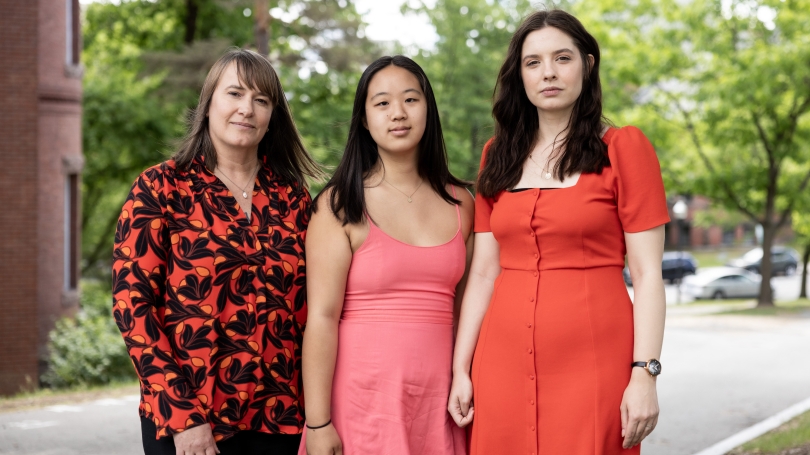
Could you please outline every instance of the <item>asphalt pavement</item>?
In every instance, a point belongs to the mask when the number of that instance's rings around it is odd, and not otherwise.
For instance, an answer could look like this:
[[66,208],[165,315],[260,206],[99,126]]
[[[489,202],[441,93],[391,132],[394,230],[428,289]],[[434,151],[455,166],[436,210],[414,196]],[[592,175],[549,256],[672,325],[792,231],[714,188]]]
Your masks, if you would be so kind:
[[[791,317],[722,316],[707,314],[729,306],[674,304],[677,293],[675,286],[667,286],[668,313],[662,361],[664,373],[659,377],[658,388],[661,413],[657,429],[643,444],[642,455],[690,455],[708,447],[810,396],[810,314]],[[137,414],[138,396],[134,395],[114,398],[99,396],[97,400],[8,413],[0,409],[0,455],[142,455],[139,420]],[[795,299],[798,295],[798,276],[773,278],[777,300]]]

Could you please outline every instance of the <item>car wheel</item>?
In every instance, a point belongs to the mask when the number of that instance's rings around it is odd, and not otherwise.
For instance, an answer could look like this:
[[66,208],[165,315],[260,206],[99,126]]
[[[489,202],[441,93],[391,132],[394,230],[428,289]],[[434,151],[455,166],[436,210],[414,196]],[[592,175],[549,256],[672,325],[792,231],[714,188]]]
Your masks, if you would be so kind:
[[712,294],[712,298],[716,300],[720,300],[725,299],[725,294],[721,291],[718,290]]
[[797,269],[796,265],[790,264],[789,264],[785,267],[784,274],[787,276],[793,275],[796,271]]

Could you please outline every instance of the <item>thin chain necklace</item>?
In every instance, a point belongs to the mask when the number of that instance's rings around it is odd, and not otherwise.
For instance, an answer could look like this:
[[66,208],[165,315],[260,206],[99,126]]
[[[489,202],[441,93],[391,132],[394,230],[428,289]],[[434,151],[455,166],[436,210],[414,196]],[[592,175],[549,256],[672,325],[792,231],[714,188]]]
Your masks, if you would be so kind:
[[[551,153],[550,153],[545,166],[541,166],[538,162],[533,159],[533,153],[530,153],[529,158],[538,166],[542,167],[542,172],[541,177],[547,180],[552,180],[552,174],[550,171],[549,166],[551,159]],[[556,140],[549,145],[545,147],[540,153],[544,152],[546,150],[550,147],[552,147],[552,154],[554,150],[554,145],[556,144]]]
[[257,165],[253,172],[251,177],[246,185],[242,186],[236,183],[228,176],[224,172],[220,167],[215,168],[228,180],[234,185],[238,188],[242,190],[242,197],[247,200],[248,196],[247,189],[255,181],[255,177],[260,166],[257,162]]
[[383,176],[383,180],[387,183],[393,188],[401,193],[406,196],[409,203],[412,203],[412,196],[418,191],[422,184],[424,180],[419,179],[421,180],[420,181],[415,190],[409,195],[396,187],[388,181]]

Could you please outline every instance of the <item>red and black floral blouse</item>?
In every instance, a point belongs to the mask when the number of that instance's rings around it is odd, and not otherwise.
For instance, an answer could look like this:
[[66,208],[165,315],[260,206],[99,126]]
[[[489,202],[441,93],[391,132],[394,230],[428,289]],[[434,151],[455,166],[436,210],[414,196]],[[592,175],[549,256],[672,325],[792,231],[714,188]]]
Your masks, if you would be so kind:
[[177,169],[171,160],[144,171],[135,182],[120,215],[116,231],[113,270],[113,313],[141,382],[140,415],[155,421],[159,438],[208,422],[217,441],[246,429],[270,433],[299,434],[302,430],[301,344],[306,315],[304,237],[308,223],[311,198],[302,185],[285,183],[276,177],[265,163],[254,183],[251,219],[247,218],[226,186],[204,166],[201,155],[185,171]]

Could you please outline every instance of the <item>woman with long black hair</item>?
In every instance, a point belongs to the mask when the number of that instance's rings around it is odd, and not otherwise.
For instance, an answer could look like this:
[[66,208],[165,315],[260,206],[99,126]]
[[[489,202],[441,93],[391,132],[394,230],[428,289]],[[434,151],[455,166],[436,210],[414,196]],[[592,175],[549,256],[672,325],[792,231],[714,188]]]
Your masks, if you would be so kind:
[[464,183],[450,175],[436,102],[426,75],[412,59],[401,56],[379,58],[364,71],[357,88],[347,145],[337,171],[316,200],[306,242],[308,275],[307,282],[309,313],[303,351],[303,369],[306,399],[307,428],[299,455],[419,454],[461,455],[465,454],[465,432],[454,424],[446,410],[456,310],[471,251],[473,200]]
[[[598,44],[575,17],[561,10],[535,12],[516,30],[499,74],[493,112],[496,123],[495,135],[485,147],[477,187],[475,223],[475,252],[464,298],[454,357],[454,378],[448,408],[459,426],[472,422],[470,453],[474,455],[504,454],[583,455],[638,454],[640,441],[654,429],[658,414],[656,383],[663,336],[665,305],[661,268],[665,222],[669,220],[661,174],[655,151],[642,132],[633,127],[613,128],[603,119],[599,76],[600,54]],[[631,303],[622,276],[626,253],[635,289],[635,305]]]

